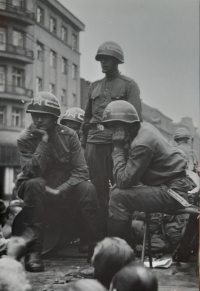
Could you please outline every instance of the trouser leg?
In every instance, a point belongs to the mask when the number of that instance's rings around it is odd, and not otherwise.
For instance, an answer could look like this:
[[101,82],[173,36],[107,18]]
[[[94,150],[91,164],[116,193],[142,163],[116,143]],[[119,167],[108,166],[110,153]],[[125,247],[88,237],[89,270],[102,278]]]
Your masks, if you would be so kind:
[[42,262],[41,255],[43,244],[43,218],[44,208],[43,203],[44,205],[45,187],[45,181],[41,178],[35,178],[29,180],[25,182],[19,187],[18,196],[24,200],[23,215],[23,222],[25,226],[25,229],[29,229],[32,233],[32,237],[30,241],[27,246],[28,246],[28,253],[25,258],[25,264],[26,270],[31,271],[43,271],[44,267]]
[[[166,212],[178,209],[182,207],[178,202],[171,197],[169,195],[166,191],[168,189],[166,186],[154,187],[139,186],[137,187],[133,187],[129,189],[120,189],[116,188],[111,194],[109,204],[109,224],[112,226],[112,224],[118,221],[120,222],[116,228],[115,235],[125,239],[125,233],[123,229],[128,222],[134,211],[149,212],[162,212],[166,213]],[[112,235],[112,228],[113,227],[109,227],[108,235]]]
[[99,202],[101,211],[101,219],[102,231],[104,238],[107,234],[107,226],[108,212],[109,190],[109,180],[113,181],[112,180],[112,158],[111,160],[112,144],[101,144],[103,145],[87,143],[86,152],[86,158],[89,169],[91,182],[92,182],[96,189]]
[[84,230],[85,234],[86,237],[89,244],[88,257],[89,262],[93,253],[94,245],[101,239],[100,224],[100,209],[98,200],[95,188],[90,182],[86,181],[77,185],[75,191],[78,197],[78,202],[80,210],[81,208],[82,220],[82,226]]

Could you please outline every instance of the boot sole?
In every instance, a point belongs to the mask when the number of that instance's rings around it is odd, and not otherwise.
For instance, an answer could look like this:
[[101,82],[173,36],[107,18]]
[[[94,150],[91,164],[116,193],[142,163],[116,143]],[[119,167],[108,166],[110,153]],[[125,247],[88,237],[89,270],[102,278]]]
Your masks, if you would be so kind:
[[42,269],[41,267],[35,268],[29,268],[25,266],[25,270],[29,272],[43,272],[44,270],[44,266]]

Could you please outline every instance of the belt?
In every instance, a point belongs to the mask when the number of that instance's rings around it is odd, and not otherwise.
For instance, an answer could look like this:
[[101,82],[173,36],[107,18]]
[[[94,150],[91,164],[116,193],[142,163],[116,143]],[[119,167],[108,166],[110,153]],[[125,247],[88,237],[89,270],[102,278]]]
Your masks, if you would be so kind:
[[104,126],[102,124],[96,123],[91,123],[89,126],[89,130],[104,130]]

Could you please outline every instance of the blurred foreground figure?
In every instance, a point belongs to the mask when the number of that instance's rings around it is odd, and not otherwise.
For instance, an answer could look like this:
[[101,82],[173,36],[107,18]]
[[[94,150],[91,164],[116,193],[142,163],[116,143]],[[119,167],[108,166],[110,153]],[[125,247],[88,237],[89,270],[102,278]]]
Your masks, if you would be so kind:
[[109,286],[114,275],[124,266],[135,259],[134,252],[132,248],[123,240],[119,238],[115,237],[111,238],[106,238],[97,244],[96,248],[95,246],[94,254],[92,258],[92,264],[94,268],[94,277],[107,288],[109,288]]
[[32,290],[31,286],[28,280],[27,280],[25,271],[21,263],[12,258],[8,257],[4,257],[0,259],[0,291],[25,291]]
[[62,290],[69,291],[104,291],[108,290],[97,281],[92,279],[82,279],[84,280],[79,280],[75,282],[70,283]]
[[120,270],[114,277],[111,283],[109,291],[157,291],[158,289],[158,284],[157,279],[153,272],[150,268],[145,267],[142,263],[134,262],[132,262]]

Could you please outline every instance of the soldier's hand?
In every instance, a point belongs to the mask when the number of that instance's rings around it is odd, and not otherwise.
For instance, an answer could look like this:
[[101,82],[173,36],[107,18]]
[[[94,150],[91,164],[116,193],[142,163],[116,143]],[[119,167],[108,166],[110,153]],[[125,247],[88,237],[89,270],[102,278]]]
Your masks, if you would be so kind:
[[31,129],[31,134],[36,135],[40,137],[42,141],[47,142],[48,142],[49,137],[47,132],[44,130],[42,129],[36,128],[32,130]]
[[57,199],[59,197],[60,193],[61,192],[57,189],[54,189],[48,186],[45,186],[45,190],[48,197],[53,199]]
[[126,143],[127,134],[125,130],[119,129],[115,131],[114,130],[112,137],[114,149],[115,150],[119,148],[125,147],[124,146]]

